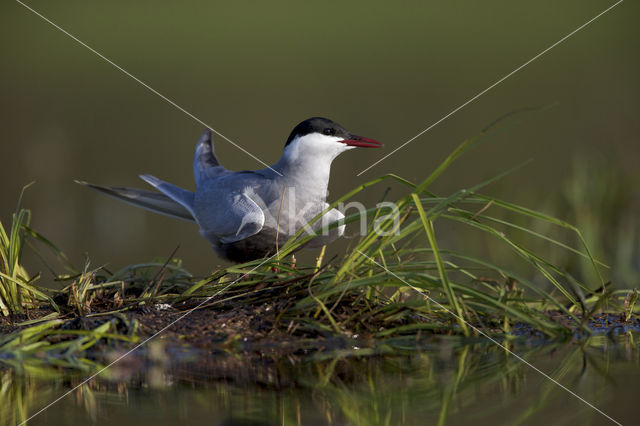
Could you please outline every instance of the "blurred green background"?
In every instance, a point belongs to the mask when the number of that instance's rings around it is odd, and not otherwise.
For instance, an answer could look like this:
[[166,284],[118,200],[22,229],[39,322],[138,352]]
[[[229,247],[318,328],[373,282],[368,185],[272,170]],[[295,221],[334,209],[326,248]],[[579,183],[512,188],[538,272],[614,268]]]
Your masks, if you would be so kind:
[[[640,143],[640,40],[637,27],[640,9],[638,2],[624,2],[359,178],[356,174],[614,3],[600,0],[526,1],[285,2],[29,1],[29,5],[269,164],[276,162],[291,128],[304,118],[317,115],[330,117],[354,132],[385,142],[384,150],[355,150],[334,161],[330,191],[331,200],[369,179],[392,171],[414,181],[425,177],[459,142],[473,135],[502,114],[525,107],[558,104],[497,135],[462,160],[431,189],[443,193],[476,183],[531,158],[532,163],[487,192],[598,228],[605,217],[608,227],[592,230],[592,239],[606,262],[616,255],[607,247],[619,247],[618,233],[632,246],[638,237],[637,217]],[[56,243],[79,265],[87,252],[94,265],[108,264],[111,269],[168,255],[179,244],[186,268],[204,274],[220,263],[194,226],[136,209],[73,184],[73,178],[111,185],[146,187],[136,176],[146,172],[193,190],[191,163],[194,145],[203,127],[14,1],[0,5],[0,121],[0,219],[6,224],[24,184],[35,180],[23,203],[33,210],[32,226]],[[225,141],[215,137],[217,156],[230,169],[262,169],[260,164]],[[374,205],[385,188],[378,187],[359,198]],[[625,265],[633,269],[636,250],[625,250]],[[345,242],[332,246],[333,251],[344,250]]]

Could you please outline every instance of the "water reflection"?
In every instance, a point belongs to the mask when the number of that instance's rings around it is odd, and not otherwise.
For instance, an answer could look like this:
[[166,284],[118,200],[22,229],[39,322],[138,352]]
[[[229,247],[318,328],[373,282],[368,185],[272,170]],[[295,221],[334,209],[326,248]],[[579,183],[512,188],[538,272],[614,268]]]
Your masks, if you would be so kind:
[[[360,356],[361,349],[279,358],[249,353],[211,357],[206,351],[163,347],[158,342],[143,355],[130,357],[31,420],[29,424],[70,424],[167,425],[181,422],[226,425],[303,424],[507,424],[565,424],[571,422],[611,423],[607,418],[498,347],[483,342],[464,343],[458,339],[437,338],[413,345],[405,354]],[[513,350],[561,383],[621,423],[634,421],[634,390],[640,377],[638,344],[630,333],[614,342],[602,336],[583,342],[558,345],[515,345]],[[0,414],[3,424],[18,424],[83,380],[87,373],[71,373],[43,367],[24,366],[22,373],[15,368],[2,371]]]

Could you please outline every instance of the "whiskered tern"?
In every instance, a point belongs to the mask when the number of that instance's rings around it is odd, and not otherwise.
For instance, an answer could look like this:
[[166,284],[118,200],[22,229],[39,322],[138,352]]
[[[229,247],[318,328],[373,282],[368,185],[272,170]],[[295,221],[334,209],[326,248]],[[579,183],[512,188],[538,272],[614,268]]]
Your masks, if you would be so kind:
[[[141,178],[160,192],[120,187],[111,187],[77,182],[138,207],[179,219],[195,222],[200,228],[200,234],[210,242],[215,252],[221,257],[233,262],[242,262],[270,256],[309,221],[328,207],[326,199],[332,161],[341,153],[357,147],[382,147],[380,142],[353,134],[337,123],[325,118],[313,117],[298,124],[287,139],[282,157],[271,167],[254,171],[229,171],[221,165],[215,154],[210,131],[206,130],[196,144],[193,166],[196,190],[192,192],[163,181],[151,175],[140,175]],[[344,234],[344,224],[312,239],[305,247],[318,247],[328,243]],[[316,229],[345,217],[339,210],[331,209],[311,228]]]

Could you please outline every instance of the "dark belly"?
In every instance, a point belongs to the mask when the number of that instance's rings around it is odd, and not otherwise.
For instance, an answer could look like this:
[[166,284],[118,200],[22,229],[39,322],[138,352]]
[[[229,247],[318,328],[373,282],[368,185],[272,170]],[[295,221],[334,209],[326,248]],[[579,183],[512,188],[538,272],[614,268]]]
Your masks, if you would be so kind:
[[[276,253],[276,234],[275,230],[267,229],[263,229],[261,232],[245,239],[232,243],[219,243],[214,249],[218,255],[232,262],[239,263],[244,263],[253,260],[268,257]],[[281,248],[287,241],[289,236],[280,234],[278,237],[278,248]]]

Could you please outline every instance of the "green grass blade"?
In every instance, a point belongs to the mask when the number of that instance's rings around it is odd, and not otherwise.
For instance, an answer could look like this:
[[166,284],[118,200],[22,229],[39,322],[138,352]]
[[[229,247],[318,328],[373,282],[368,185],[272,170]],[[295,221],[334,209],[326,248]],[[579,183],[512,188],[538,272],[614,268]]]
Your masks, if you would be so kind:
[[421,219],[431,247],[438,269],[443,288],[451,306],[457,314],[456,318],[466,337],[470,334],[466,324],[464,313],[461,308],[454,291],[449,281],[437,244],[433,227],[433,222],[427,217],[417,194],[413,193],[412,196]]

